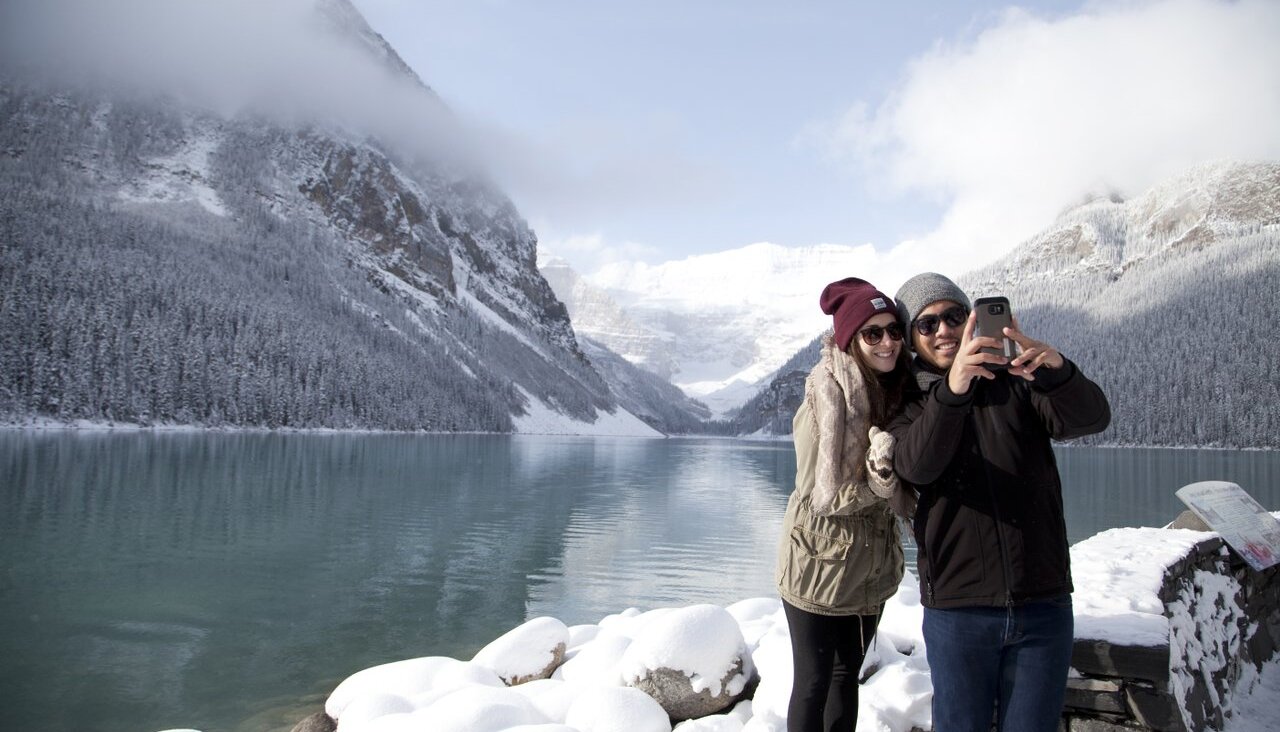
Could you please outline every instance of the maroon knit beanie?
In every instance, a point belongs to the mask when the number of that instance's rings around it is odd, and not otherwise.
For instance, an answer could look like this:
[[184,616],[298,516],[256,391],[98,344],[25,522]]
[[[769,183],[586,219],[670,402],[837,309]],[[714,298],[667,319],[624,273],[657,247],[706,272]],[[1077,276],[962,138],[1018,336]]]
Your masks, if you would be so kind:
[[842,350],[846,350],[854,335],[868,319],[880,313],[888,313],[897,318],[898,314],[894,300],[864,280],[851,277],[826,285],[820,296],[820,305],[823,312],[833,316],[835,343]]

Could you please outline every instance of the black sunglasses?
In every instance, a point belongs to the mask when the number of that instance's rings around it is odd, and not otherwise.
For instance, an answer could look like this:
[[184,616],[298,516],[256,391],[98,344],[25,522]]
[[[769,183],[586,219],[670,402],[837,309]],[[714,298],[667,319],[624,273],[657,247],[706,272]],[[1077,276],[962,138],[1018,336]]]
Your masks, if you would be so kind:
[[858,332],[864,342],[868,345],[874,346],[880,343],[886,332],[891,340],[896,341],[902,340],[904,336],[904,331],[900,323],[894,322],[885,326],[873,325],[863,329]]
[[937,314],[922,316],[915,320],[914,326],[918,333],[924,336],[930,336],[937,331],[941,322],[945,322],[949,326],[953,328],[959,327],[968,319],[968,310],[961,306],[957,305]]

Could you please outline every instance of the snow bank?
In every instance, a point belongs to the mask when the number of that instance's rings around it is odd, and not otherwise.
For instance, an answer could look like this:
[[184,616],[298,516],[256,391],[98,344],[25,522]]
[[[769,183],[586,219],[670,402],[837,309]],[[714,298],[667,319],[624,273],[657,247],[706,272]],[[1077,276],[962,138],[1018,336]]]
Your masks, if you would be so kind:
[[1076,638],[1108,641],[1120,645],[1162,645],[1169,642],[1169,622],[1164,616],[1164,606],[1158,595],[1162,585],[1165,568],[1182,558],[1205,534],[1197,531],[1147,528],[1120,528],[1104,531],[1071,547],[1072,576],[1076,591],[1073,596]]
[[[695,691],[740,695],[754,676],[760,679],[753,700],[742,700],[723,712],[681,722],[673,728],[682,732],[783,732],[791,683],[791,651],[785,616],[778,598],[751,598],[724,608],[707,604],[643,611],[633,608],[603,618],[598,624],[569,627],[552,618],[536,618],[495,640],[468,662],[442,657],[428,657],[390,663],[361,671],[340,683],[326,702],[326,713],[338,720],[338,732],[398,732],[422,728],[479,732],[673,732],[667,712],[652,697],[630,685],[660,669],[675,669],[687,675]],[[882,626],[867,660],[860,724],[872,729],[900,732],[929,725],[931,689],[919,630],[920,606],[914,579],[908,574],[886,611]],[[546,666],[554,647],[565,643],[564,660],[551,677],[506,688],[501,678],[522,677]],[[740,659],[744,667],[734,674],[734,659]]]
[[[778,598],[750,598],[724,608],[708,605],[640,611],[633,608],[606,617],[596,624],[567,627],[553,618],[536,618],[487,645],[471,662],[442,657],[411,659],[364,669],[339,684],[326,702],[325,712],[338,720],[338,732],[406,732],[423,729],[477,732],[673,732],[667,712],[651,696],[627,684],[661,667],[680,669],[699,687],[713,691],[730,671],[725,659],[739,653],[746,663],[743,673],[726,684],[740,691],[754,671],[758,682],[751,700],[741,700],[727,711],[681,722],[673,728],[679,732],[784,732],[792,677],[791,648],[785,617]],[[1170,644],[1171,632],[1203,620],[1185,613],[1166,619],[1159,594],[1165,568],[1181,559],[1206,533],[1182,530],[1114,528],[1072,547],[1077,637],[1128,644]],[[890,599],[862,671],[858,729],[895,732],[932,728],[932,685],[920,628],[923,613],[915,578],[908,572],[894,597]],[[1226,723],[1226,732],[1260,732],[1280,727],[1280,706],[1273,703],[1280,672],[1280,657],[1240,681],[1231,704],[1237,712]],[[553,648],[565,644],[564,660],[549,678],[507,687],[501,679],[545,668]],[[1231,595],[1235,588],[1224,578],[1199,578],[1196,587],[1211,595]],[[1195,654],[1195,647],[1175,647],[1175,653]]]

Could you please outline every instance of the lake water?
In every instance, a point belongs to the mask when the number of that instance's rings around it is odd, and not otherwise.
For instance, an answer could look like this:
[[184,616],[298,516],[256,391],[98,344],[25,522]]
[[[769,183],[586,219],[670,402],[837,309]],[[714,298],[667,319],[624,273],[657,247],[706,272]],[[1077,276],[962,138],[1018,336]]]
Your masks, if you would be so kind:
[[[3,430],[0,434],[0,687],[6,690],[5,728],[142,732],[189,726],[208,732],[284,731],[320,705],[337,680],[368,666],[427,654],[468,658],[484,644],[532,616],[551,615],[569,624],[595,622],[613,612],[773,595],[772,568],[778,529],[795,470],[791,444],[726,440],[319,434],[30,432]],[[1059,451],[1072,542],[1117,525],[1164,525],[1184,508],[1172,493],[1186,483],[1213,478],[1238,482],[1270,509],[1280,508],[1280,453],[1068,447]]]

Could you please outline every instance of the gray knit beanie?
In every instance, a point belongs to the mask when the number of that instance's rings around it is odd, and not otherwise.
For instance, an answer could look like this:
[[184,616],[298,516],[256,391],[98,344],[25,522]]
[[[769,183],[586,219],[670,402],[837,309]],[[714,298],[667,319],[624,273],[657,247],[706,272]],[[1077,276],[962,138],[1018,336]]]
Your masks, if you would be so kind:
[[949,300],[961,304],[968,310],[972,309],[971,303],[967,295],[950,279],[940,274],[929,272],[914,276],[900,287],[895,298],[904,324],[908,329],[923,309],[940,300]]

